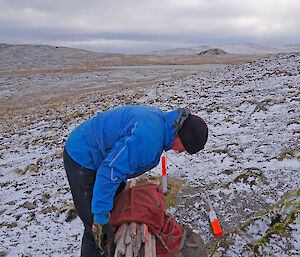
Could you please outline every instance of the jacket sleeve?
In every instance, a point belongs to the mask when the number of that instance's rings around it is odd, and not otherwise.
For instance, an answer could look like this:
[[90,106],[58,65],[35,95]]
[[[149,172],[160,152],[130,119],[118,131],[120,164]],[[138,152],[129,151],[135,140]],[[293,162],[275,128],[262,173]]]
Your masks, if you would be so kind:
[[93,192],[92,207],[92,212],[94,215],[94,221],[100,224],[106,224],[109,220],[109,213],[113,207],[113,198],[118,187],[122,180],[126,182],[126,178],[136,172],[146,171],[158,165],[163,145],[163,129],[161,125],[142,122],[136,122],[128,134],[119,140],[103,161],[97,171],[96,179]]

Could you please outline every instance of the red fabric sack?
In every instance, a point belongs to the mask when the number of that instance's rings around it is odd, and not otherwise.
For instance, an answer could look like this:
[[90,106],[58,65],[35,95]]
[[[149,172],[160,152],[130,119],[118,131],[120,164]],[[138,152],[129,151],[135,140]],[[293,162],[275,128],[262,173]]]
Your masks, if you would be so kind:
[[114,207],[111,213],[109,222],[115,227],[117,227],[125,223],[135,222],[147,224],[149,228],[156,236],[156,249],[158,257],[172,257],[176,256],[176,252],[179,252],[182,248],[186,236],[185,231],[172,217],[172,216],[164,212],[165,204],[163,192],[159,186],[155,184],[142,184],[122,191],[116,198],[114,203]]
[[164,226],[161,232],[157,237],[156,244],[156,249],[157,257],[171,257],[176,256],[176,253],[180,251],[182,248],[185,241],[186,235],[186,231],[173,219],[171,215],[165,213],[164,216]]
[[164,218],[164,211],[165,205],[163,192],[159,186],[155,184],[141,184],[143,185],[138,185],[123,191],[116,197],[113,210],[112,210],[109,222],[111,224],[115,227],[125,223],[136,222],[143,223],[147,224],[153,233],[157,235],[159,234],[163,226]]

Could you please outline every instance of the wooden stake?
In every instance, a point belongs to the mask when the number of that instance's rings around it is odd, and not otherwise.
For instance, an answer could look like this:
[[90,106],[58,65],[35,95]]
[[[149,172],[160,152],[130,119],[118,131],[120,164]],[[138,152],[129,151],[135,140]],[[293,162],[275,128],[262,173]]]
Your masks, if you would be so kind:
[[127,245],[125,257],[133,257],[133,247],[131,242],[129,245]]
[[142,244],[141,237],[141,225],[137,223],[137,232],[135,241],[133,243],[133,256],[136,257],[137,257]]
[[124,255],[125,255],[126,251],[126,248],[125,239],[128,226],[129,225],[125,223],[125,224],[122,225],[122,230],[116,245],[115,253],[114,257],[118,257],[121,255],[119,254]]
[[149,235],[148,240],[145,244],[145,257],[152,257],[152,239],[151,235]]
[[154,233],[150,232],[151,236],[152,248],[152,257],[156,257],[156,238]]
[[142,242],[145,243],[148,241],[149,234],[148,227],[146,224],[142,224],[141,226],[142,232]]

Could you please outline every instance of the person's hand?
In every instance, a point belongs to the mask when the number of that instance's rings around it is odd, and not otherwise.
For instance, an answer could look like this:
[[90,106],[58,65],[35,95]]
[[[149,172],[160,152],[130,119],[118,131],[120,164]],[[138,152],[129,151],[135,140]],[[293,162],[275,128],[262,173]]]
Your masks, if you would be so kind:
[[101,241],[102,231],[102,225],[98,224],[99,223],[94,222],[92,226],[92,233],[97,246],[98,246],[98,248],[102,249]]
[[92,231],[96,244],[100,249],[104,250],[108,250],[109,253],[111,250],[106,248],[110,248],[112,241],[113,243],[114,237],[114,230],[111,224],[108,223],[103,225],[94,222],[92,227]]

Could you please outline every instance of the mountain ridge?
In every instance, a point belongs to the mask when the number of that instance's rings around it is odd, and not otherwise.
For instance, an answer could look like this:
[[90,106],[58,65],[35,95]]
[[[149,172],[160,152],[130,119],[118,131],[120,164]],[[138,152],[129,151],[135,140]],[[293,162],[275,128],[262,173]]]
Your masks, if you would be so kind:
[[289,44],[275,47],[269,46],[260,45],[251,43],[229,44],[221,44],[201,45],[189,47],[172,48],[146,52],[142,54],[123,54],[111,52],[102,52],[87,50],[87,49],[67,47],[63,46],[42,45],[28,44],[14,44],[0,43],[0,54],[9,49],[12,50],[13,46],[15,51],[18,49],[22,49],[26,51],[32,51],[44,48],[50,51],[54,52],[58,52],[62,50],[67,51],[75,50],[79,53],[83,55],[95,54],[103,56],[112,54],[123,55],[153,55],[157,56],[162,55],[196,55],[201,52],[216,48],[220,49],[224,51],[228,54],[237,55],[253,55],[276,54],[281,53],[300,52],[300,44]]
[[217,45],[219,44],[213,45],[203,45],[193,47],[181,48],[168,49],[159,51],[150,52],[150,54],[159,55],[194,55],[200,52],[205,51],[216,48],[220,49],[230,54],[237,54],[246,55],[257,54],[261,55],[266,54],[273,54],[295,52],[300,52],[300,44],[293,44],[285,45],[277,47],[264,46],[256,44],[248,43],[243,43],[239,44]]

